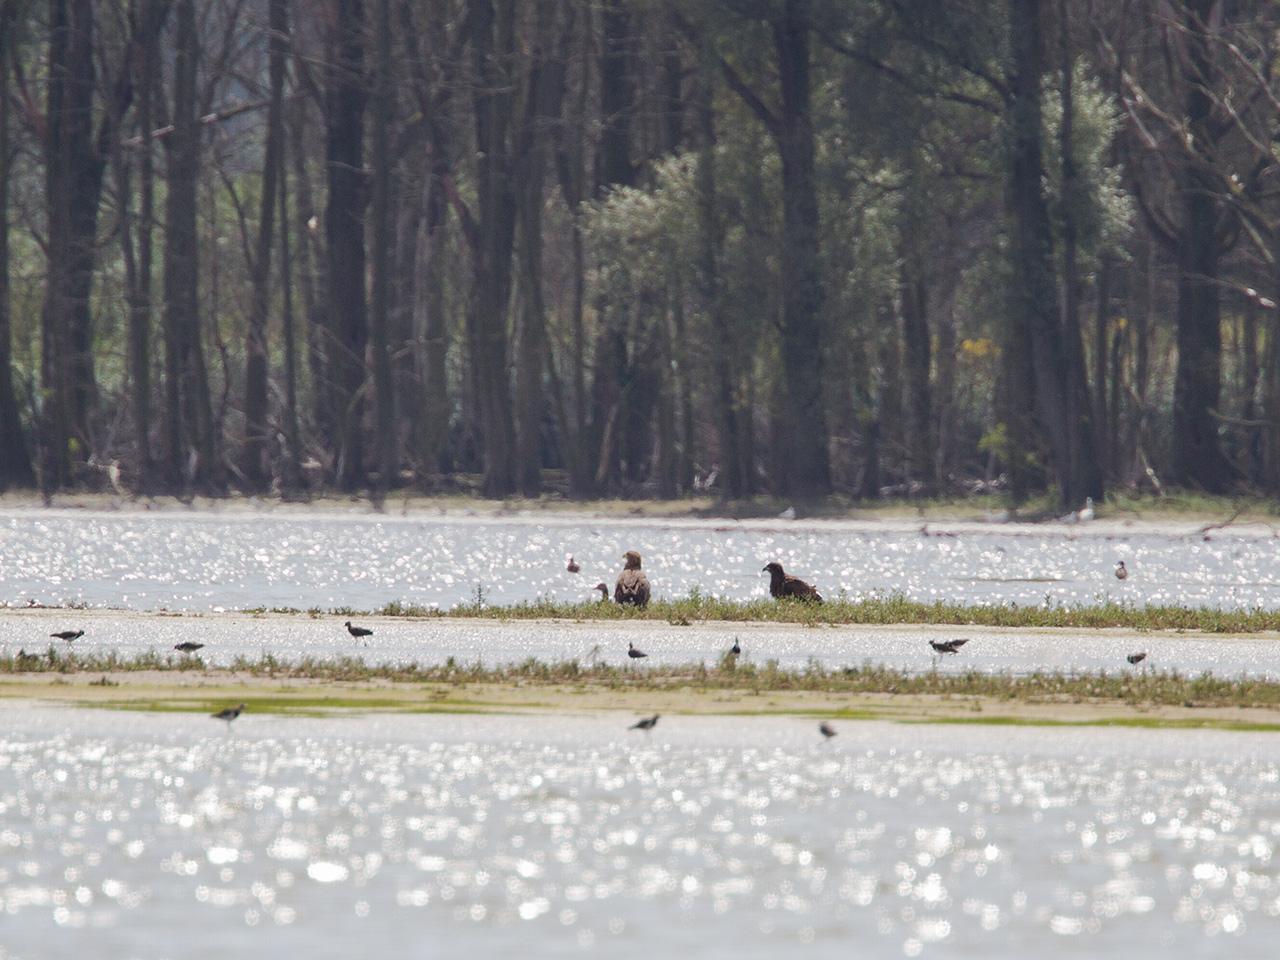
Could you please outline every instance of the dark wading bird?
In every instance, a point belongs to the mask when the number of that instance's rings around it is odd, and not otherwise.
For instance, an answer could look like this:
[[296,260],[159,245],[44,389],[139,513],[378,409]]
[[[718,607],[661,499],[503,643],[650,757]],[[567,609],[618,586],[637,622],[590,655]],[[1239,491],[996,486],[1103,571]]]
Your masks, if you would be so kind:
[[652,730],[656,725],[660,717],[658,713],[651,717],[643,718],[639,720],[627,729],[639,729],[647,732]]
[[190,641],[185,641],[175,645],[173,649],[186,653],[190,653],[203,648],[206,644]]
[[763,568],[762,572],[769,572],[771,577],[770,584],[770,595],[776,599],[787,598],[792,598],[819,603],[823,602],[822,598],[814,586],[794,576],[786,574],[781,564],[775,561],[768,564]]
[[615,601],[620,604],[632,604],[642,608],[646,607],[650,599],[650,586],[645,574],[641,569],[641,557],[638,552],[629,551],[624,555],[625,567],[616,582],[614,597]]
[[824,721],[819,724],[819,730],[823,737],[828,740],[837,735],[837,731],[827,722]]
[[1123,581],[1128,578],[1128,571],[1124,561],[1121,560],[1116,563],[1114,571],[1116,578]]
[[227,722],[229,728],[231,723],[245,710],[245,703],[240,703],[236,708],[226,708],[218,712],[211,715],[212,718],[223,720]]
[[84,629],[74,631],[64,631],[53,633],[50,637],[70,642],[75,640],[84,635]]
[[1136,665],[1147,659],[1148,653],[1144,651],[1140,652],[1132,653],[1126,656],[1127,662],[1132,665]]
[[350,634],[354,638],[366,638],[374,633],[372,629],[352,625],[351,621],[346,621],[344,624]]
[[635,647],[631,642],[629,642],[628,657],[634,659],[646,658],[648,655]]
[[569,555],[566,568],[569,573],[579,573],[581,568],[572,555]]
[[954,654],[958,653],[959,648],[968,642],[968,638],[960,638],[956,639],[940,641],[929,640],[930,645],[937,654]]
[[596,584],[593,590],[599,590],[601,594],[601,602],[609,602],[609,594],[607,584],[603,582]]
[[729,653],[735,657],[741,654],[741,647],[738,638],[735,636],[733,645],[730,649]]

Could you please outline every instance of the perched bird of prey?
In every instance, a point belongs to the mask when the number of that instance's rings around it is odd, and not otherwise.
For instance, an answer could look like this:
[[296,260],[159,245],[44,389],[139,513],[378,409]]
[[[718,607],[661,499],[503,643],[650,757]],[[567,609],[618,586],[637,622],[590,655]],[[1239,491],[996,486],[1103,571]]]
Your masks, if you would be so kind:
[[651,717],[643,718],[639,720],[627,729],[638,729],[646,731],[650,731],[657,725],[660,715],[656,714]]
[[572,555],[569,555],[566,568],[569,573],[579,573],[581,568]]
[[636,648],[635,648],[633,644],[629,642],[628,657],[634,659],[646,658],[649,655]]
[[350,621],[346,621],[344,624],[352,638],[358,638],[362,639],[372,635],[374,631],[371,629],[353,625]]
[[929,642],[934,651],[939,654],[956,654],[961,647],[968,642],[968,638],[959,638],[955,639],[940,641],[930,640]]
[[1126,580],[1129,574],[1126,566],[1124,560],[1120,560],[1116,562],[1114,573],[1117,579],[1122,580]]
[[761,572],[770,572],[770,594],[775,598],[793,598],[813,602],[822,603],[822,598],[815,587],[796,577],[786,574],[781,564],[775,561],[766,565]]
[[632,604],[642,608],[647,606],[650,599],[650,586],[646,576],[641,569],[641,555],[634,551],[629,551],[624,555],[625,567],[616,582],[614,597],[615,601],[620,604]]
[[84,629],[74,631],[63,631],[54,633],[50,635],[53,638],[71,642],[84,635]]
[[1148,653],[1144,651],[1140,652],[1132,653],[1126,656],[1127,662],[1132,665],[1136,665],[1146,659],[1148,655]]
[[186,653],[190,653],[203,648],[206,644],[190,641],[185,641],[175,645],[173,649]]
[[837,731],[827,722],[824,721],[819,724],[819,730],[825,739],[829,739],[837,735]]
[[226,721],[229,727],[231,722],[235,720],[245,709],[245,703],[240,703],[236,708],[226,708],[210,716],[213,718]]

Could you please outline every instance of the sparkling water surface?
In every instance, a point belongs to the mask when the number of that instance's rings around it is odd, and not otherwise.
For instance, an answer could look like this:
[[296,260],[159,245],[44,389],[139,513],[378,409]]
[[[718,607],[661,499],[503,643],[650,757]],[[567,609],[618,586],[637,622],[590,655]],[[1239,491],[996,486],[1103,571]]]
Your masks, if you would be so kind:
[[[681,598],[693,591],[738,600],[768,596],[764,563],[779,559],[788,570],[815,582],[827,597],[902,594],[922,601],[1094,603],[1102,599],[1230,608],[1280,607],[1280,540],[1268,534],[1197,533],[1097,532],[1090,526],[944,528],[806,521],[599,520],[523,515],[507,517],[427,517],[323,513],[168,513],[14,510],[0,513],[0,602],[82,603],[132,609],[229,610],[268,607],[376,609],[391,601],[449,608],[482,596],[490,603],[506,604],[543,598],[587,600],[596,581],[613,585],[625,550],[640,550],[656,596]],[[1115,560],[1125,560],[1133,575],[1123,583],[1113,577]],[[570,553],[582,564],[578,576],[564,570]]]
[[550,957],[563,955],[761,957],[800,947],[806,956],[935,957],[1273,957],[1280,928],[1280,738],[1240,733],[915,727],[848,722],[825,744],[810,720],[664,717],[652,735],[624,731],[631,715],[576,717],[397,716],[322,720],[245,715],[231,727],[202,716],[66,711],[9,703],[0,708],[0,954],[7,960],[73,956],[220,958],[230,956]]

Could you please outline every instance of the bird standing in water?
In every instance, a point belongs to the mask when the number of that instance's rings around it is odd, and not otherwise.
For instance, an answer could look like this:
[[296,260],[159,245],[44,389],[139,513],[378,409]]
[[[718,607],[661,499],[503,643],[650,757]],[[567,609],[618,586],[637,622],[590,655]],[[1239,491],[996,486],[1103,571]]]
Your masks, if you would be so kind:
[[641,569],[641,555],[635,551],[627,551],[624,557],[625,567],[616,582],[614,598],[618,604],[631,604],[642,608],[646,607],[650,599],[650,586],[646,575]]
[[733,645],[730,649],[729,653],[733,656],[738,656],[742,653],[741,648],[738,638],[735,636]]
[[245,709],[246,705],[241,702],[236,708],[226,708],[218,712],[211,715],[212,718],[223,720],[227,722],[229,730],[231,722],[235,720]]
[[1124,561],[1120,560],[1116,562],[1114,573],[1117,579],[1122,581],[1128,578],[1128,571]]
[[824,721],[819,724],[819,730],[823,737],[828,740],[837,735],[837,731],[827,722]]
[[761,572],[770,572],[770,595],[776,599],[791,598],[819,603],[823,602],[822,598],[815,587],[794,576],[786,574],[781,564],[775,561],[766,565]]
[[631,725],[628,729],[639,729],[648,732],[652,730],[656,725],[660,717],[658,713],[651,717],[639,719],[635,724]]
[[1132,653],[1126,656],[1127,662],[1131,665],[1136,665],[1147,659],[1148,653],[1144,651],[1140,652]]
[[73,641],[84,635],[84,629],[74,631],[63,631],[54,633],[50,635],[51,637],[69,642]]
[[204,647],[206,644],[190,641],[185,641],[175,645],[173,649],[186,653],[191,653]]
[[354,638],[362,639],[372,635],[374,631],[371,629],[352,625],[351,621],[346,621],[344,624],[350,635]]
[[649,655],[634,647],[633,643],[629,642],[628,657],[634,659],[646,658]]

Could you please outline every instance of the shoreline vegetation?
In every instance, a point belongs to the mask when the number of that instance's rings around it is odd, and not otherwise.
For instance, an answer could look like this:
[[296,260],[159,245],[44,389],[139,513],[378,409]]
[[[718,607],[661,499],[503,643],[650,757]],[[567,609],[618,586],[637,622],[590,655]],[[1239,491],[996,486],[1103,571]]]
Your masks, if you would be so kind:
[[[236,495],[186,498],[78,491],[60,492],[45,500],[36,490],[11,490],[0,495],[0,510],[94,510],[172,513],[253,511],[286,512],[360,511],[369,515],[419,513],[429,517],[479,517],[580,515],[596,519],[782,520],[790,520],[917,521],[990,524],[994,530],[1009,524],[1040,524],[1058,521],[1062,512],[1054,495],[1045,493],[1013,507],[1006,495],[994,494],[888,498],[871,500],[840,496],[804,501],[762,495],[736,501],[708,495],[671,499],[575,499],[550,493],[534,498],[487,499],[471,493],[429,493],[408,489],[391,491],[380,501],[361,494],[343,495],[330,490],[299,498]],[[1074,527],[1082,531],[1105,524],[1196,523],[1208,531],[1255,524],[1280,530],[1280,499],[1260,496],[1214,496],[1191,490],[1172,489],[1161,496],[1116,491],[1096,506],[1096,521]]]
[[[941,626],[1040,629],[1125,629],[1137,632],[1160,631],[1236,634],[1280,633],[1280,610],[1196,608],[1168,605],[1138,605],[1109,600],[1093,605],[1048,603],[1035,605],[954,603],[945,601],[919,602],[900,595],[854,599],[840,597],[818,604],[789,600],[760,599],[743,602],[701,596],[695,592],[680,600],[653,600],[645,609],[602,601],[568,602],[543,600],[496,606],[485,601],[482,588],[471,602],[444,609],[393,602],[371,612],[342,607],[328,609],[252,608],[238,612],[249,616],[376,617],[415,619],[480,619],[504,621],[649,621],[684,627],[696,623],[788,624],[818,627],[859,626]],[[198,612],[173,614],[165,615],[204,616]]]
[[639,667],[529,660],[497,667],[449,660],[440,665],[371,663],[355,657],[307,658],[292,662],[269,656],[236,659],[226,668],[210,668],[199,656],[65,652],[52,647],[42,654],[0,654],[0,699],[46,701],[79,706],[163,712],[212,712],[230,698],[248,703],[250,712],[321,716],[343,711],[410,713],[567,713],[659,710],[672,714],[800,717],[907,722],[1198,728],[1280,731],[1280,681],[1161,671],[992,673],[923,671],[913,672],[867,663],[857,667],[827,668],[815,662],[794,670],[775,663],[738,663],[728,655],[713,663]]
[[853,599],[841,596],[818,604],[792,600],[757,599],[743,602],[703,596],[696,591],[681,600],[655,599],[645,609],[601,600],[569,602],[546,599],[506,605],[490,605],[480,584],[469,601],[447,609],[393,601],[378,609],[265,607],[212,611],[132,610],[78,605],[0,604],[0,615],[74,610],[86,614],[122,614],[171,617],[272,616],[391,618],[415,620],[476,619],[500,621],[663,622],[673,626],[689,626],[696,623],[783,624],[816,627],[867,626],[921,626],[1026,629],[1127,630],[1140,633],[1165,632],[1240,635],[1280,633],[1280,609],[1226,609],[1169,605],[1140,605],[1109,599],[1090,605],[1047,602],[1025,606],[1014,603],[972,604],[944,601],[922,602],[899,595]]

